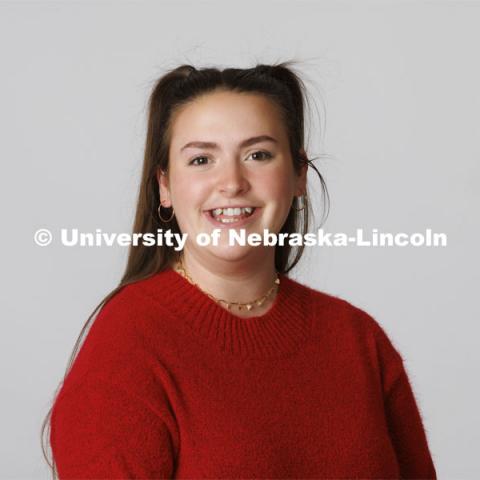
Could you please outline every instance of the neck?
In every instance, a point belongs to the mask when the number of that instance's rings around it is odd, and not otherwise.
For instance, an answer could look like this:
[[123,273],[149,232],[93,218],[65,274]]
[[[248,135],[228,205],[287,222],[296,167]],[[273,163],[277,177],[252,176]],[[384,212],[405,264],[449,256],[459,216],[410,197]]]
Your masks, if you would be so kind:
[[[182,255],[182,262],[188,276],[200,289],[216,298],[230,302],[247,303],[266,295],[275,283],[277,276],[274,263],[274,249],[270,248],[250,257],[253,258],[231,261],[216,257],[212,258],[208,255],[199,255],[185,248]],[[276,287],[261,306],[256,306],[250,312],[232,305],[232,312],[244,316],[258,315],[269,309],[275,299]]]

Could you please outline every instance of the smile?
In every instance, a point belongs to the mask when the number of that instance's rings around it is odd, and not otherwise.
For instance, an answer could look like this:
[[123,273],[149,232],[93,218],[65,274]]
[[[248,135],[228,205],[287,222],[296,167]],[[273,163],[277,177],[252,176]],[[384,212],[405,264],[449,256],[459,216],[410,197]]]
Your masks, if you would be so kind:
[[252,219],[256,217],[258,213],[261,209],[257,207],[230,207],[226,208],[217,208],[210,210],[204,212],[211,223],[218,227],[219,226],[240,226],[248,222]]

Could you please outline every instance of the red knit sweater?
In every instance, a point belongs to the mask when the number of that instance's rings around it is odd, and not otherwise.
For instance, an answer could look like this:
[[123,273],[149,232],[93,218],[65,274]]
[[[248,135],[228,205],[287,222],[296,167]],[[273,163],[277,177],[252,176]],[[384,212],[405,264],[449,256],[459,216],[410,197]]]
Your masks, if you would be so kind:
[[282,275],[278,294],[271,309],[263,316],[251,318],[237,317],[218,305],[175,271],[168,269],[149,278],[125,287],[104,306],[95,320],[55,401],[51,419],[51,444],[60,479],[249,478],[319,478],[337,479],[436,478],[421,417],[400,355],[376,320],[363,311],[340,299],[312,289]]

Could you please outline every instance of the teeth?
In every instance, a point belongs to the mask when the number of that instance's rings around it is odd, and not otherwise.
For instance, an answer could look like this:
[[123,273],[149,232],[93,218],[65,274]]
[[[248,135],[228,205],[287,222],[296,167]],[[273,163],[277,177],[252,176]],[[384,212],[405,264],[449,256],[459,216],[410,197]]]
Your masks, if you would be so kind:
[[250,214],[254,211],[252,207],[246,207],[244,208],[224,208],[226,209],[219,208],[215,209],[212,211],[214,216],[224,215],[231,216],[238,216],[245,213]]

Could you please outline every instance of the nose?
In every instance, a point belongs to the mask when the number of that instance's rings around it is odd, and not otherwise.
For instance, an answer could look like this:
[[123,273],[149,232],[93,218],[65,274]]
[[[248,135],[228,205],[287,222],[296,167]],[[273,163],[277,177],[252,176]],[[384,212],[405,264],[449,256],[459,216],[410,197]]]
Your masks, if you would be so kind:
[[249,183],[242,166],[240,162],[234,160],[227,162],[225,162],[219,175],[218,183],[220,192],[229,196],[234,196],[245,193],[249,188]]

